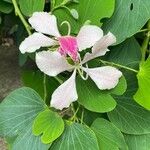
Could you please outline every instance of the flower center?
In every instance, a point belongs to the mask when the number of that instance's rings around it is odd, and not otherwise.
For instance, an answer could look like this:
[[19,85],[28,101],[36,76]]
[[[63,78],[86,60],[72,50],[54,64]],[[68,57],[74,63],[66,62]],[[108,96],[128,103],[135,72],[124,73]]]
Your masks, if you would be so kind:
[[59,50],[59,52],[62,53],[60,54],[65,56],[69,55],[72,59],[74,61],[78,61],[78,47],[76,38],[72,36],[61,36],[63,37],[59,37],[58,40],[60,45]]

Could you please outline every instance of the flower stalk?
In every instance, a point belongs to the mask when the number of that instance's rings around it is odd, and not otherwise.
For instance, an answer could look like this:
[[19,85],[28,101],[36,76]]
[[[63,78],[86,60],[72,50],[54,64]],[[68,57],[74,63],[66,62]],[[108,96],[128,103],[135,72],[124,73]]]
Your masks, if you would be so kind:
[[12,4],[13,3],[16,15],[17,17],[18,15],[23,24],[26,29],[26,30],[30,36],[32,34],[30,30],[31,27],[30,26],[25,19],[20,10],[16,1],[17,0],[12,0]]

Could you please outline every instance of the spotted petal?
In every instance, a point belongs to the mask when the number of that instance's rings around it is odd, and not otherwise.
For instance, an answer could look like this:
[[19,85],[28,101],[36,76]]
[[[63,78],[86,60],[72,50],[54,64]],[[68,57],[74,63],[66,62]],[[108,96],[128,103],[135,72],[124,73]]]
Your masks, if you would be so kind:
[[83,69],[91,78],[95,83],[99,89],[103,90],[108,89],[108,90],[114,88],[118,83],[119,82],[119,78],[122,76],[122,72],[115,68],[110,66],[103,66],[105,67],[91,68],[83,68]]
[[34,14],[33,12],[33,16],[29,19],[29,22],[36,31],[46,34],[58,37],[60,36],[60,34],[58,30],[56,17],[55,16],[50,14],[46,12],[35,12]]
[[36,63],[39,69],[46,74],[50,76],[55,76],[64,71],[69,70],[73,68],[74,67],[69,64],[68,63],[63,55],[62,57],[61,54],[59,52],[55,51],[56,52],[47,51],[43,51],[36,54]]
[[77,36],[77,40],[79,51],[81,51],[91,47],[100,39],[101,39],[103,35],[103,31],[98,27],[94,25],[84,25],[80,30],[78,35]]
[[113,34],[109,32],[107,35],[103,36],[100,40],[96,42],[92,49],[92,53],[86,53],[85,55],[82,63],[84,63],[97,57],[99,57],[105,55],[108,50],[109,52],[109,49],[107,47],[115,43],[116,42],[116,38]]
[[34,52],[41,47],[46,47],[50,46],[57,45],[57,42],[54,40],[40,33],[35,33],[31,35],[24,40],[21,44],[19,48],[21,52],[21,53],[25,53],[26,52],[30,53]]
[[70,106],[70,104],[78,99],[78,97],[76,89],[76,85],[75,81],[76,75],[76,71],[75,69],[71,77],[56,89],[52,95],[51,103],[51,107],[53,107],[57,109],[62,110],[64,108],[66,108]]

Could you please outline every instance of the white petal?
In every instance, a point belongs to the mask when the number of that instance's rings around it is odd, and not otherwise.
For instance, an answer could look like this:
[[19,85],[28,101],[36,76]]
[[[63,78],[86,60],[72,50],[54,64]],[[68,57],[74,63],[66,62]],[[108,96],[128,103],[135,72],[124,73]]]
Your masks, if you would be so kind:
[[59,52],[55,51],[56,52],[47,51],[43,51],[36,54],[36,63],[39,69],[46,74],[50,76],[55,76],[60,73],[62,72],[73,68],[74,67],[69,64],[68,63],[63,55],[62,57],[61,54]]
[[106,50],[108,46],[112,45],[112,44],[116,43],[116,38],[110,31],[108,34],[104,36],[98,41],[96,43],[93,47],[92,49],[92,53],[97,52],[101,52],[101,50]]
[[76,71],[75,69],[71,77],[56,89],[52,95],[51,103],[51,107],[53,107],[57,109],[62,110],[64,108],[66,108],[70,106],[70,104],[78,99],[78,97],[76,89],[76,85],[75,81],[76,75]]
[[101,30],[102,29],[94,25],[84,25],[80,30],[78,35],[77,36],[77,41],[79,49],[79,51],[81,51],[91,47],[103,36],[103,31]]
[[104,56],[109,49],[107,47],[115,43],[116,42],[116,38],[113,34],[109,32],[108,34],[104,36],[97,42],[96,43],[93,47],[92,49],[92,53],[86,53],[82,62],[83,65],[84,63],[97,57]]
[[21,44],[19,48],[22,54],[23,53],[27,52],[31,53],[34,52],[41,47],[45,47],[52,46],[57,44],[57,41],[54,40],[40,33],[35,33],[31,35],[24,40]]
[[60,34],[58,30],[56,17],[55,16],[50,14],[46,12],[37,12],[33,13],[33,15],[29,20],[30,23],[35,30],[42,33],[47,34],[58,37],[60,36]]
[[111,89],[115,87],[118,83],[119,82],[119,78],[122,76],[122,72],[115,68],[110,66],[103,66],[105,67],[91,68],[92,69],[88,68],[83,68],[83,69],[91,78],[95,83],[99,89],[103,90],[107,89]]

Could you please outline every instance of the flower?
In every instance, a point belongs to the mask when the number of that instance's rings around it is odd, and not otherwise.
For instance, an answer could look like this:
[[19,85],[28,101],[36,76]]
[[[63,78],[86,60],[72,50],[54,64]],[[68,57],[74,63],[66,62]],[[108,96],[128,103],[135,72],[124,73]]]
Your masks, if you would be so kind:
[[[65,36],[61,36],[58,30],[57,25],[56,17],[47,13],[43,12],[37,12],[28,20],[32,26],[37,32],[33,34],[27,38],[22,42],[20,46],[20,50],[22,53],[29,52],[33,52],[42,47],[50,46],[54,46],[59,45],[57,51],[42,51],[36,53],[36,63],[39,69],[46,74],[50,76],[56,76],[60,73],[64,71],[68,71],[72,70],[74,72],[68,80],[67,80],[56,89],[52,95],[51,100],[51,107],[61,110],[70,106],[70,104],[78,99],[78,96],[76,88],[76,76],[77,70],[84,80],[83,73],[84,71],[95,83],[100,90],[111,89],[117,85],[122,74],[119,70],[113,67],[109,66],[104,66],[100,67],[92,68],[85,67],[85,64],[89,61],[97,57],[105,55],[107,51],[109,51],[107,47],[111,45],[116,42],[116,38],[110,31],[107,35],[103,36],[103,31],[98,27],[94,25],[84,25],[80,30],[77,36],[78,37],[74,37],[69,35]],[[82,61],[79,54],[79,52],[88,48],[92,48],[91,53],[86,53]],[[69,64],[65,56],[70,56],[74,63],[75,64]],[[48,37],[43,34],[45,34],[53,36],[53,38]]]

